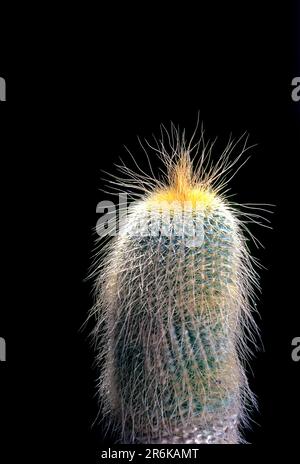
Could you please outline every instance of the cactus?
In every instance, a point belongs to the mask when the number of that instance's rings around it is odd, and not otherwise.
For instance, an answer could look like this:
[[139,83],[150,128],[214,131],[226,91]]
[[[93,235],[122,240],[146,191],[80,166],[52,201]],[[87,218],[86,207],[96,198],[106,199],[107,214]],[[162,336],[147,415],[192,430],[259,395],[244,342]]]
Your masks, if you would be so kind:
[[223,193],[227,175],[246,150],[246,142],[239,156],[230,162],[231,152],[236,145],[231,141],[214,167],[210,164],[210,152],[204,144],[198,164],[193,168],[191,144],[173,126],[167,151],[163,139],[159,151],[165,163],[167,172],[165,180],[150,180],[151,187],[147,186],[148,178],[135,175],[133,185],[138,178],[144,194],[131,206],[129,215],[116,236],[109,243],[97,269],[95,314],[97,318],[95,334],[98,345],[98,358],[101,368],[99,390],[105,416],[122,443],[242,443],[241,426],[247,422],[249,409],[256,402],[247,384],[245,362],[250,351],[247,340],[253,340],[256,329],[252,314],[254,290],[258,285],[256,272],[246,244],[242,215]]

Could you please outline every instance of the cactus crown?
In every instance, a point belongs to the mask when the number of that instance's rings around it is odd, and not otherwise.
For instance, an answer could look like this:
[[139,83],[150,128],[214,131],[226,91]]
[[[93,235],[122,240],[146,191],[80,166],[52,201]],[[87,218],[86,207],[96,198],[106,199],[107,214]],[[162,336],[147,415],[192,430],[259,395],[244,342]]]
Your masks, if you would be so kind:
[[194,208],[197,204],[201,204],[205,207],[209,207],[213,205],[215,197],[214,193],[210,188],[208,184],[200,180],[199,179],[193,169],[193,167],[189,152],[183,152],[175,162],[169,166],[168,175],[169,185],[159,188],[152,194],[148,200],[151,204],[163,202],[169,202],[167,203],[177,202],[181,203],[190,202]]

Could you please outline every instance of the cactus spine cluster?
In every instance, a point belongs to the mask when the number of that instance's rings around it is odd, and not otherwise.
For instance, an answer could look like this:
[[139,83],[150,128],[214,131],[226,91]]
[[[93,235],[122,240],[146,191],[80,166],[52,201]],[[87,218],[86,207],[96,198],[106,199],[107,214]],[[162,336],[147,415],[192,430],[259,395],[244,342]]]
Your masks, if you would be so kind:
[[242,441],[240,427],[247,419],[247,410],[253,402],[253,397],[248,387],[244,364],[247,356],[247,339],[252,337],[255,327],[252,317],[253,290],[257,283],[257,276],[253,268],[238,214],[221,193],[225,176],[234,163],[229,161],[232,145],[213,168],[209,163],[204,149],[198,166],[194,168],[191,158],[192,147],[177,133],[169,155],[162,143],[161,149],[167,168],[166,181],[159,181],[132,205],[130,212],[118,235],[111,240],[102,259],[97,277],[95,313],[98,320],[95,332],[98,343],[98,356],[101,366],[99,389],[104,413],[123,443],[238,443]]

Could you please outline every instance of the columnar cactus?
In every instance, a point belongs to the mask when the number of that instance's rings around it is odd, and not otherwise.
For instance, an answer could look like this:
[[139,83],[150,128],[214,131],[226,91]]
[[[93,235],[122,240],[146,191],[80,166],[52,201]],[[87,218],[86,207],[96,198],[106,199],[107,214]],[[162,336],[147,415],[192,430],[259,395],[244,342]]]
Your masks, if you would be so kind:
[[168,156],[163,145],[161,149],[167,168],[166,182],[159,181],[131,206],[130,212],[118,235],[111,240],[100,265],[97,280],[95,312],[98,321],[95,332],[98,341],[101,370],[99,389],[106,417],[119,435],[119,441],[123,443],[238,443],[242,441],[240,427],[247,418],[247,410],[254,400],[248,387],[244,365],[247,352],[246,339],[253,338],[252,299],[257,280],[247,248],[238,213],[220,192],[225,177],[237,160],[229,162],[231,144],[214,168],[210,167],[204,150],[200,162],[194,170],[190,154],[191,147],[187,146],[183,137],[176,133],[176,142]]

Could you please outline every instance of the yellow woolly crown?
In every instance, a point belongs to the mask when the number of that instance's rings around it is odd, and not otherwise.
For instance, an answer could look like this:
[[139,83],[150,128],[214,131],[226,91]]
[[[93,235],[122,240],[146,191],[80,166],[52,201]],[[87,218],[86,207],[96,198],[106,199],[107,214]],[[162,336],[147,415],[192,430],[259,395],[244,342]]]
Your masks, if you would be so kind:
[[178,161],[169,168],[168,179],[169,181],[167,186],[156,189],[148,198],[148,203],[153,206],[163,203],[172,203],[176,202],[183,203],[187,202],[191,204],[194,209],[198,206],[206,208],[214,207],[213,206],[216,200],[216,195],[205,182],[199,182],[196,175],[193,171],[192,163],[188,154],[184,153],[180,157]]

